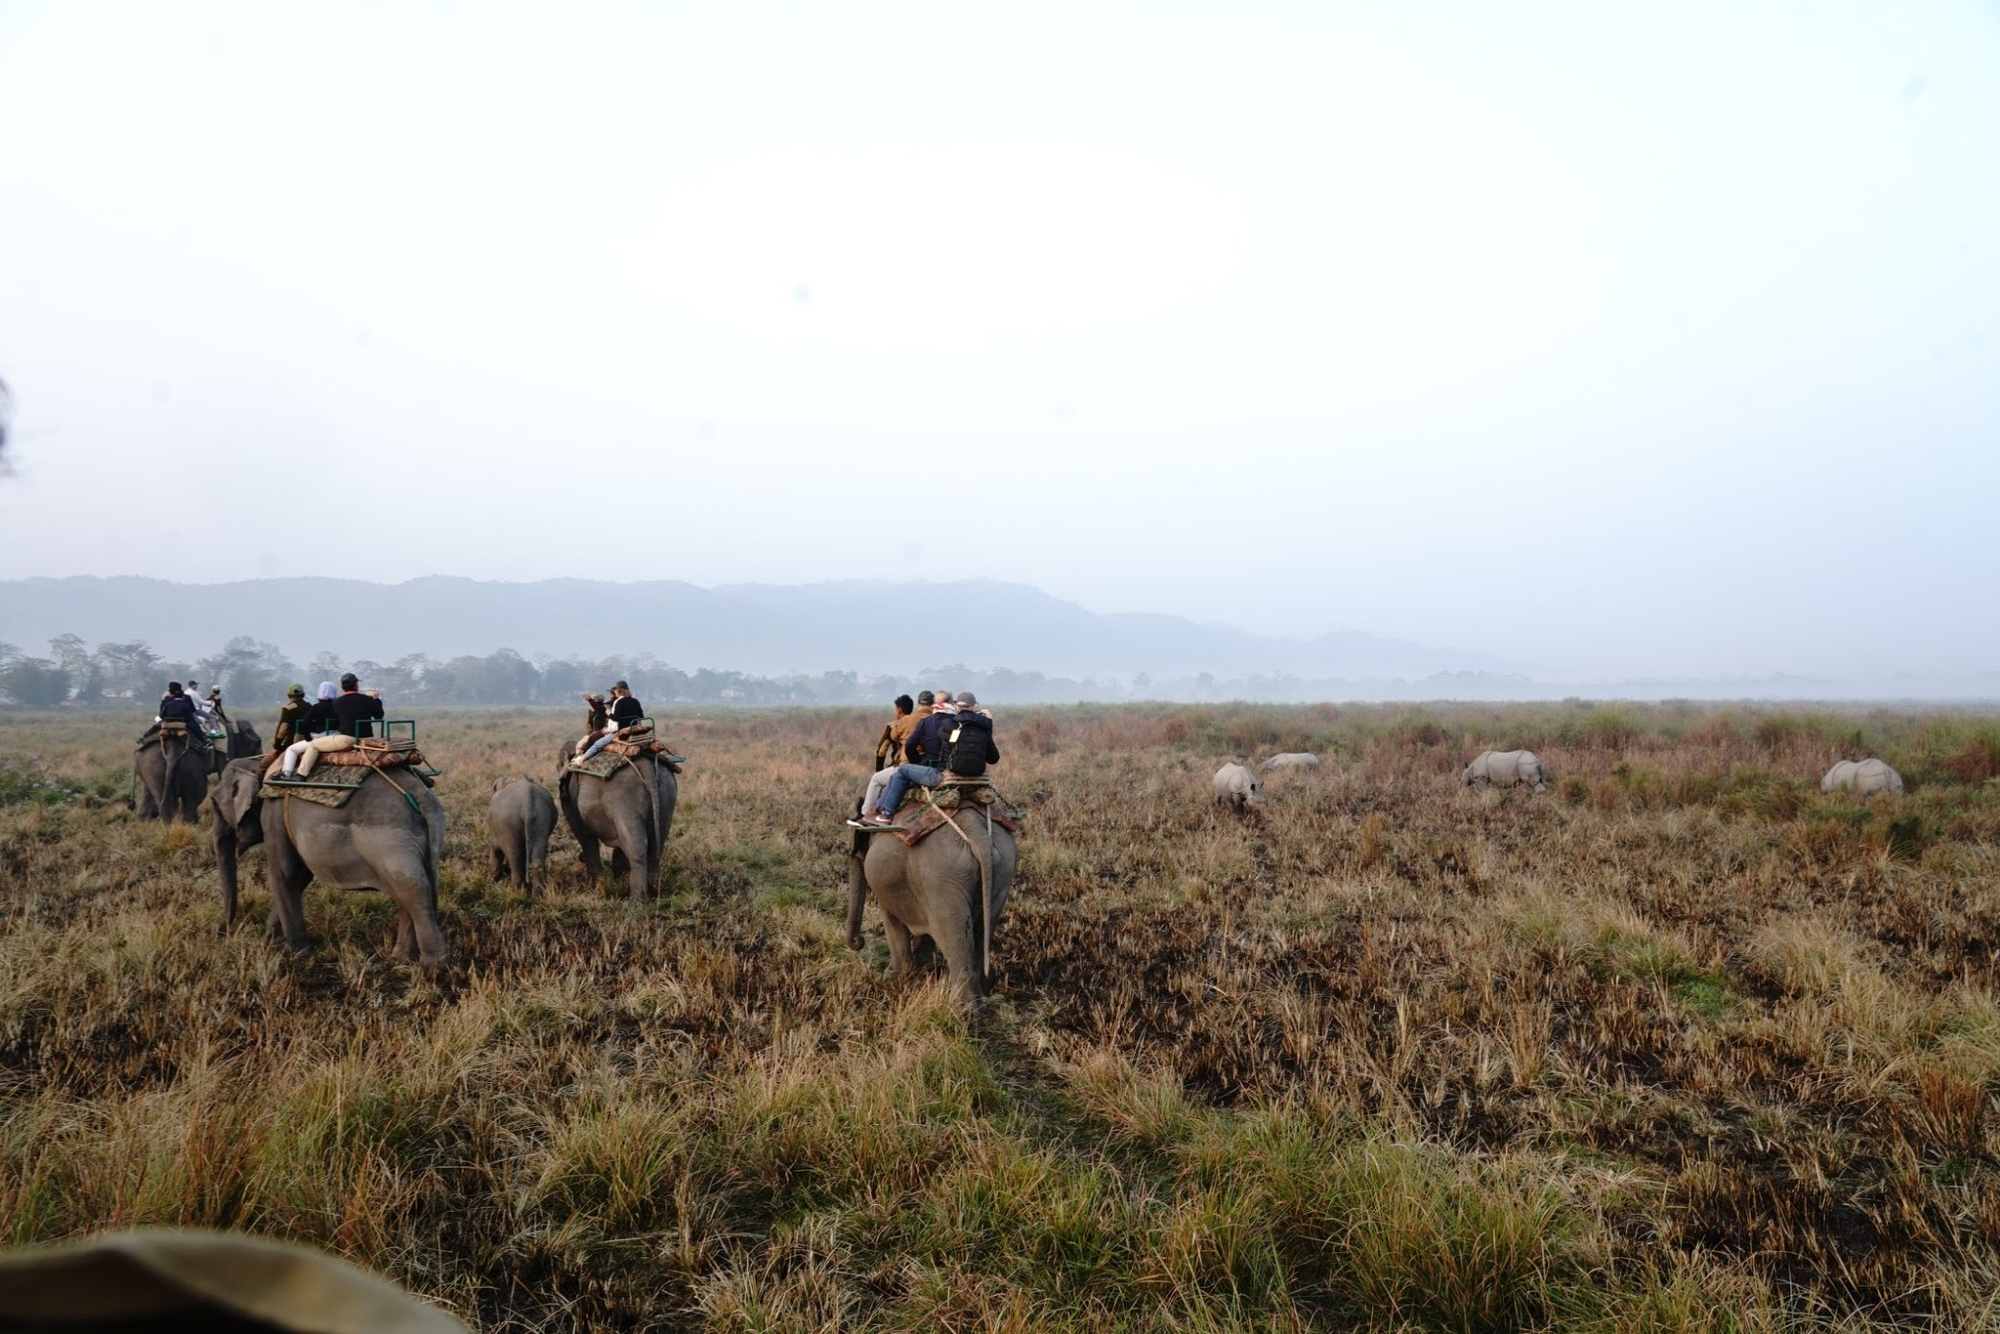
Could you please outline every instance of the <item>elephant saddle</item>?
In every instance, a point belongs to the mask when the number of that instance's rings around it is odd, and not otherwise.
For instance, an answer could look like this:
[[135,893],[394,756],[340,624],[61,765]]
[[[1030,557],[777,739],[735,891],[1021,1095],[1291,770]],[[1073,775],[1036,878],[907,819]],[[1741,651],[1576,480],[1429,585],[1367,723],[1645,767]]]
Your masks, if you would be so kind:
[[677,775],[681,772],[680,763],[685,757],[668,753],[667,746],[648,735],[626,740],[621,734],[588,760],[570,764],[569,771],[603,779],[611,778],[631,761],[650,756]]
[[293,796],[332,808],[342,808],[373,773],[391,769],[406,769],[427,786],[434,786],[422,753],[412,748],[384,749],[357,749],[322,753],[310,775],[304,779],[288,780],[266,776],[258,792],[259,798],[279,798]]
[[913,846],[946,824],[962,809],[973,808],[1010,833],[1018,833],[1020,815],[1012,810],[996,790],[983,784],[945,784],[925,795],[927,789],[911,788],[912,800],[907,800],[896,814],[895,824],[901,827],[886,829],[908,846]]

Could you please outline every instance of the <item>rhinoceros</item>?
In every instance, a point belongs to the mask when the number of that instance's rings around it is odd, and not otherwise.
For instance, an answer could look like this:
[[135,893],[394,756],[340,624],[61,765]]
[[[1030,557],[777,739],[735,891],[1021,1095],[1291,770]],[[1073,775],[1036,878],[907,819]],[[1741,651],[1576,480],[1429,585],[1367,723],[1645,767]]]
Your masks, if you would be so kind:
[[1462,774],[1463,782],[1469,786],[1483,782],[1498,786],[1531,785],[1536,792],[1546,791],[1548,774],[1540,759],[1531,751],[1517,750],[1500,752],[1484,752],[1465,767]]
[[1299,752],[1275,754],[1258,765],[1260,771],[1266,773],[1291,770],[1312,771],[1321,768],[1321,762],[1315,754]]
[[1262,805],[1261,781],[1253,771],[1243,765],[1232,762],[1223,765],[1214,776],[1213,783],[1214,800],[1219,804],[1226,804],[1239,814],[1250,804]]
[[1904,792],[1904,783],[1900,774],[1892,767],[1878,758],[1869,758],[1858,761],[1842,761],[1834,765],[1822,779],[1821,790],[1828,793],[1846,789],[1864,798],[1881,793],[1900,795]]

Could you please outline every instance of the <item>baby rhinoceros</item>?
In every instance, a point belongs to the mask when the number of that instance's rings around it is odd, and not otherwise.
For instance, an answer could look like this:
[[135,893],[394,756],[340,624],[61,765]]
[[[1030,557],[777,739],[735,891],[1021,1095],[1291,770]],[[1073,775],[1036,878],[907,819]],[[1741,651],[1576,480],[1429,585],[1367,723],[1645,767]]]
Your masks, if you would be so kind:
[[1231,762],[1223,765],[1214,776],[1213,783],[1214,800],[1218,804],[1227,804],[1236,814],[1242,814],[1249,805],[1262,805],[1261,781],[1253,771],[1241,764]]
[[496,780],[487,818],[491,855],[491,878],[496,882],[511,875],[514,881],[530,894],[546,887],[546,865],[549,843],[557,818],[554,800],[545,788],[528,778],[503,776]]
[[1884,793],[1900,796],[1904,791],[1904,783],[1900,774],[1892,767],[1878,758],[1870,758],[1859,761],[1843,761],[1834,765],[1823,778],[1821,786],[1823,792],[1829,793],[1846,789],[1863,798]]
[[1266,773],[1288,771],[1317,771],[1321,766],[1321,762],[1317,756],[1311,753],[1296,752],[1276,754],[1265,760],[1258,767],[1260,771]]
[[1465,767],[1462,776],[1463,783],[1469,786],[1481,783],[1504,787],[1519,785],[1531,786],[1536,793],[1546,791],[1548,774],[1539,757],[1527,749],[1501,752],[1485,751]]

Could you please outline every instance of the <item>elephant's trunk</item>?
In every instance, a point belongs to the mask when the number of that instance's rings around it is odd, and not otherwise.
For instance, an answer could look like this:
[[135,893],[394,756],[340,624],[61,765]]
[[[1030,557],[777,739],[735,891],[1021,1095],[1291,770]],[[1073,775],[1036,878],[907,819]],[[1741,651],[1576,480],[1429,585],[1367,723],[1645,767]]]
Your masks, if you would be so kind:
[[214,843],[220,872],[222,903],[220,934],[226,934],[232,925],[238,897],[238,842],[233,828],[218,814],[215,821]]
[[[858,951],[863,947],[862,919],[867,890],[864,866],[864,856],[861,846],[850,848],[849,861],[850,865],[849,906],[847,929],[847,943],[849,948]],[[858,838],[853,841],[859,845],[862,839]]]

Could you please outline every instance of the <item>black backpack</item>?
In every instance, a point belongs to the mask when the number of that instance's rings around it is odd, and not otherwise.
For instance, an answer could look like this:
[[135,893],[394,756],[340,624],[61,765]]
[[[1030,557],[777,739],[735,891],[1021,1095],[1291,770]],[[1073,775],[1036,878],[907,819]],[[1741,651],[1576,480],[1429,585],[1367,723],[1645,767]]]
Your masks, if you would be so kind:
[[965,777],[981,777],[986,772],[988,749],[991,743],[992,723],[981,715],[968,713],[958,717],[947,736],[945,768],[954,775]]

